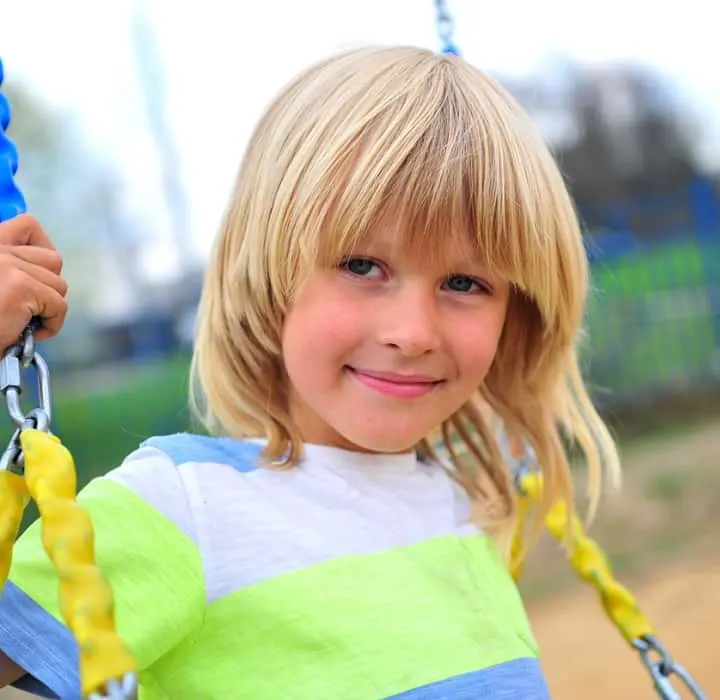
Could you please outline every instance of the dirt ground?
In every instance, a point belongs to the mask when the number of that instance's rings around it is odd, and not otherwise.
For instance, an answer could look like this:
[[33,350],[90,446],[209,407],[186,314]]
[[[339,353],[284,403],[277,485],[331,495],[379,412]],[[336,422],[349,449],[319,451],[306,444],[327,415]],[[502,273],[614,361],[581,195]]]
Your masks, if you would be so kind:
[[[657,698],[648,674],[636,654],[610,624],[591,590],[579,589],[563,596],[540,601],[528,607],[541,650],[552,696],[556,700],[631,700],[652,700]],[[705,692],[708,700],[720,697],[720,546],[708,551],[645,575],[631,586],[658,635],[675,659],[689,671]],[[679,697],[688,698],[695,697],[686,692]],[[683,686],[675,684],[679,692]]]
[[[661,639],[676,660],[692,674],[710,700],[720,697],[720,419],[681,431],[668,431],[662,436],[624,448],[625,483],[621,493],[604,501],[590,534],[601,543],[613,563],[620,580],[630,588]],[[594,591],[577,580],[555,544],[546,539],[539,544],[528,565],[523,587],[554,700],[654,700],[658,697],[643,665],[605,616]],[[26,700],[32,696],[8,690],[0,692],[0,700]],[[681,698],[694,698],[677,685]]]

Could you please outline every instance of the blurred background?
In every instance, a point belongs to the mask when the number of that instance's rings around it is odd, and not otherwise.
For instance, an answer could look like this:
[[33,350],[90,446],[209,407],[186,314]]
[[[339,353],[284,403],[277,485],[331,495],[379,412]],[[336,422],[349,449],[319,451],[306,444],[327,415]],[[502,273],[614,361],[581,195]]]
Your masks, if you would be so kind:
[[[467,60],[493,74],[520,100],[549,142],[562,167],[581,215],[593,272],[593,294],[588,313],[583,365],[594,394],[621,445],[626,474],[623,492],[607,496],[591,531],[608,553],[620,577],[635,590],[662,639],[712,696],[720,695],[717,634],[720,622],[720,77],[713,51],[716,31],[705,4],[692,0],[665,10],[647,0],[612,0],[583,8],[567,1],[484,3],[473,0],[448,0],[451,23],[439,22],[433,0],[268,0],[258,3],[172,3],[161,0],[26,0],[0,5],[0,47],[13,114],[10,134],[20,149],[19,180],[31,211],[40,219],[65,257],[71,309],[63,334],[41,348],[53,370],[56,430],[75,455],[81,483],[113,467],[147,435],[188,429],[186,396],[189,350],[204,265],[246,142],[260,113],[279,88],[300,69],[331,52],[362,43],[409,43],[440,50],[446,32]],[[544,539],[531,561],[523,587],[542,648],[554,698],[655,698],[644,668],[604,616],[593,592],[577,580],[555,545]]]

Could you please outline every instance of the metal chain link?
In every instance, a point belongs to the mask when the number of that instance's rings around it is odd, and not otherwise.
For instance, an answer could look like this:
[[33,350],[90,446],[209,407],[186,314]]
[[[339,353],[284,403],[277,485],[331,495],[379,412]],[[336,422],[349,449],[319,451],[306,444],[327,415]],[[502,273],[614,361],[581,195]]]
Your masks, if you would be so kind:
[[[44,432],[49,432],[52,418],[52,401],[49,369],[45,360],[35,349],[34,332],[38,323],[33,322],[26,328],[20,341],[6,351],[0,362],[0,392],[4,395],[7,412],[16,428],[5,451],[0,457],[0,469],[23,475],[24,463],[20,441],[20,435],[24,429],[33,429]],[[35,368],[39,405],[26,413],[23,411],[20,398],[23,391],[23,374],[31,367]]]
[[662,700],[682,700],[682,696],[673,685],[673,675],[692,693],[692,697],[696,700],[707,700],[706,696],[689,672],[682,666],[676,663],[660,640],[650,635],[632,641],[632,645],[638,652],[642,662],[648,671],[654,683],[655,689]]
[[447,54],[460,55],[459,49],[455,44],[453,40],[454,26],[454,22],[446,3],[446,0],[435,0],[436,14],[436,24],[438,33],[441,43],[441,52]]
[[[26,490],[36,499],[42,520],[49,516],[52,525],[47,525],[48,531],[56,525],[57,515],[49,515],[49,510],[63,500],[63,492],[67,502],[62,505],[63,516],[67,520],[75,512],[75,521],[80,510],[72,499],[67,498],[66,489],[59,486],[68,476],[68,470],[74,470],[71,456],[66,451],[66,464],[47,459],[41,464],[25,464],[21,439],[26,430],[50,433],[52,400],[49,367],[35,347],[34,331],[39,327],[34,320],[25,330],[21,339],[7,350],[0,361],[0,392],[4,395],[7,411],[16,428],[6,450],[0,457],[0,472],[11,472],[4,477],[17,475],[27,483]],[[47,551],[64,582],[65,590],[61,589],[61,609],[65,598],[65,607],[77,614],[80,609],[72,596],[92,594],[91,602],[83,601],[84,617],[93,606],[106,613],[112,608],[111,595],[103,584],[94,590],[88,586],[91,580],[87,578],[88,562],[94,566],[92,553],[82,552],[82,542],[86,548],[93,537],[79,528],[72,534],[78,541],[69,543],[68,536],[54,537],[55,545],[65,539],[61,569],[54,548]],[[136,672],[128,672],[117,678],[112,678],[100,688],[88,694],[88,700],[137,700],[138,680]],[[37,374],[38,405],[25,413],[21,405],[24,374],[32,366]],[[107,639],[107,628],[101,632],[106,655],[122,667],[132,666],[132,659],[119,640]],[[0,570],[8,573],[12,556],[11,538],[9,552],[0,550]],[[15,513],[18,523],[11,523],[10,536],[17,532],[22,510]],[[77,567],[78,562],[84,571],[83,585],[78,588]],[[91,609],[90,616],[102,629],[105,625]],[[13,493],[3,493],[0,487],[0,507],[9,505],[2,501]],[[68,552],[81,553],[78,561],[68,556]],[[7,531],[2,536],[3,547],[7,545]],[[74,524],[88,523],[84,518]],[[72,628],[70,617],[65,619]],[[0,591],[5,581],[0,580]],[[97,664],[99,659],[93,658],[93,663]],[[58,440],[57,448],[63,449]],[[74,485],[74,473],[71,480]]]

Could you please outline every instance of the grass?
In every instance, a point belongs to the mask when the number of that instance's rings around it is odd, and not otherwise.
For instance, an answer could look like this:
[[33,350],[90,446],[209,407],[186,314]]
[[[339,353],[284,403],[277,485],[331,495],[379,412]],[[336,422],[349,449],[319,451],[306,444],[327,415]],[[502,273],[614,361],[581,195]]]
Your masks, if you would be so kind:
[[102,388],[91,391],[78,391],[71,385],[58,392],[56,398],[57,432],[81,464],[90,465],[88,469],[102,470],[115,463],[149,436],[187,430],[190,420],[187,408],[188,358],[183,355],[154,361],[111,378],[97,377]]
[[[178,356],[148,363],[141,367],[129,368],[111,375],[101,371],[91,372],[80,388],[73,382],[58,382],[54,394],[53,408],[55,417],[53,429],[72,453],[75,460],[79,489],[89,481],[116,466],[145,439],[153,435],[172,433],[187,430],[190,424],[187,399],[188,357]],[[38,516],[35,506],[31,502],[24,519],[23,528]],[[9,420],[2,415],[0,422],[2,434],[12,434]]]

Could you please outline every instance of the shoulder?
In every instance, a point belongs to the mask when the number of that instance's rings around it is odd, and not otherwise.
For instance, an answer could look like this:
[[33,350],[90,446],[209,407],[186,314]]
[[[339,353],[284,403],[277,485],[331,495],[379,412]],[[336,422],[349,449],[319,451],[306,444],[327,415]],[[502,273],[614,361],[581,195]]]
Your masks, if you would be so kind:
[[170,435],[152,437],[141,444],[140,450],[152,449],[161,453],[177,467],[189,464],[208,463],[226,465],[239,472],[248,472],[256,469],[262,446],[261,442],[225,437],[218,437],[188,433],[179,433]]
[[226,482],[228,474],[253,472],[258,466],[262,444],[250,441],[183,433],[155,436],[144,441],[115,468],[86,487],[85,499],[101,493],[117,500],[142,501],[136,507],[141,511],[147,506],[173,523],[189,536],[196,540],[194,506],[196,496],[198,475],[201,473],[205,488],[211,488],[214,482],[220,490]]
[[244,473],[253,471],[258,467],[262,444],[250,441],[185,433],[151,437],[140,444],[138,448],[127,456],[120,466],[107,473],[104,478],[121,483],[142,495],[146,490],[155,488],[162,483],[180,485],[182,480],[182,473],[186,468],[196,465],[209,465],[228,468],[234,471]]

